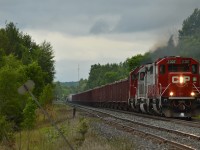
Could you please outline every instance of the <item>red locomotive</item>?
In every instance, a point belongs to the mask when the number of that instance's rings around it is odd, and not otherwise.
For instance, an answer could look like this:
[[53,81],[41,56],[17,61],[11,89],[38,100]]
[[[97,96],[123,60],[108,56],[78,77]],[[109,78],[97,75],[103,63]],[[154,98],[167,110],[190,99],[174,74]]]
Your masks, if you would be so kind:
[[189,118],[196,115],[200,115],[200,69],[199,62],[191,58],[177,57],[164,57],[152,63],[140,66],[133,70],[130,74],[128,79],[122,80],[80,93],[76,94],[72,96],[72,101],[78,103],[96,105],[100,106],[117,108],[122,109],[131,109],[138,112],[163,115],[167,117],[185,117]]

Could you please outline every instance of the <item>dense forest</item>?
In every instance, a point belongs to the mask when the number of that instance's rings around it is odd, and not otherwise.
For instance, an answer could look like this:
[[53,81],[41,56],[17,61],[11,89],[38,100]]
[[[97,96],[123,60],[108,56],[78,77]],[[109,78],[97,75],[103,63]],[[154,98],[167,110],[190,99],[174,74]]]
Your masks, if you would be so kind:
[[90,69],[88,80],[81,80],[77,87],[63,87],[63,91],[67,89],[68,92],[65,91],[65,94],[80,92],[86,90],[99,86],[116,81],[122,79],[127,78],[130,71],[141,64],[150,63],[161,57],[170,56],[179,56],[192,57],[198,60],[200,60],[200,9],[195,9],[193,13],[187,18],[183,21],[182,26],[182,27],[178,32],[178,41],[176,41],[176,45],[174,39],[174,35],[170,36],[168,41],[165,46],[161,46],[144,54],[139,54],[126,59],[124,62],[120,62],[119,64],[104,64],[106,65],[96,64],[92,65]]
[[28,34],[19,31],[15,24],[11,22],[6,24],[5,28],[0,28],[0,94],[0,141],[9,142],[9,143],[14,140],[13,136],[13,132],[18,130],[25,129],[29,129],[34,125],[36,116],[35,115],[35,111],[37,108],[31,97],[28,94],[24,95],[18,95],[18,88],[24,83],[28,80],[34,81],[35,87],[32,92],[36,97],[39,101],[41,105],[45,107],[49,104],[51,104],[54,96],[53,89],[53,81],[55,72],[54,65],[54,57],[53,50],[51,44],[45,41],[40,44],[36,44]]

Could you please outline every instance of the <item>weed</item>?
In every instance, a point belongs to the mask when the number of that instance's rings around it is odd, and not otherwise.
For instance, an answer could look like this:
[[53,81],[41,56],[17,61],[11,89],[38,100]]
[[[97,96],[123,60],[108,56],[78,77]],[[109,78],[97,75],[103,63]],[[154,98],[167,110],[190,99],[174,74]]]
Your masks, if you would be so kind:
[[12,123],[7,121],[5,116],[0,115],[0,142],[4,145],[6,145],[11,148],[12,146],[13,148],[13,144],[15,140],[14,138],[13,131],[13,125]]
[[81,118],[80,117],[79,122],[77,130],[79,134],[80,133],[82,136],[83,137],[85,137],[85,135],[87,132],[89,127],[87,122],[85,118]]
[[84,144],[85,139],[85,135],[88,131],[89,128],[87,120],[84,118],[79,118],[79,120],[76,130],[77,133],[75,139],[74,137],[75,144],[77,148],[81,146],[82,146],[83,142]]

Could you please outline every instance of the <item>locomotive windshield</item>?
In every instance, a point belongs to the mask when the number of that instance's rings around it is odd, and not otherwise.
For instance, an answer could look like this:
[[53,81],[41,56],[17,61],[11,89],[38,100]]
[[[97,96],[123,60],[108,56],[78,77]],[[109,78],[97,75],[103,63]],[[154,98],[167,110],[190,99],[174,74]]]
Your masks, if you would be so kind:
[[197,74],[198,70],[197,69],[197,64],[193,64],[192,67],[192,72],[193,74]]
[[168,67],[168,71],[171,72],[189,72],[190,71],[189,66],[188,64],[169,64]]

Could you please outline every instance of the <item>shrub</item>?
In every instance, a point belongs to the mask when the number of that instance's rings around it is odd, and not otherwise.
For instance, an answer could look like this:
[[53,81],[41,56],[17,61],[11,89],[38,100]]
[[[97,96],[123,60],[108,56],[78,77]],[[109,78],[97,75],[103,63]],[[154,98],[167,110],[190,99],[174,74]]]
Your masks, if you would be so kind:
[[13,124],[7,121],[5,116],[0,115],[0,141],[4,143],[4,142],[7,143],[12,143],[14,139],[13,132]]

